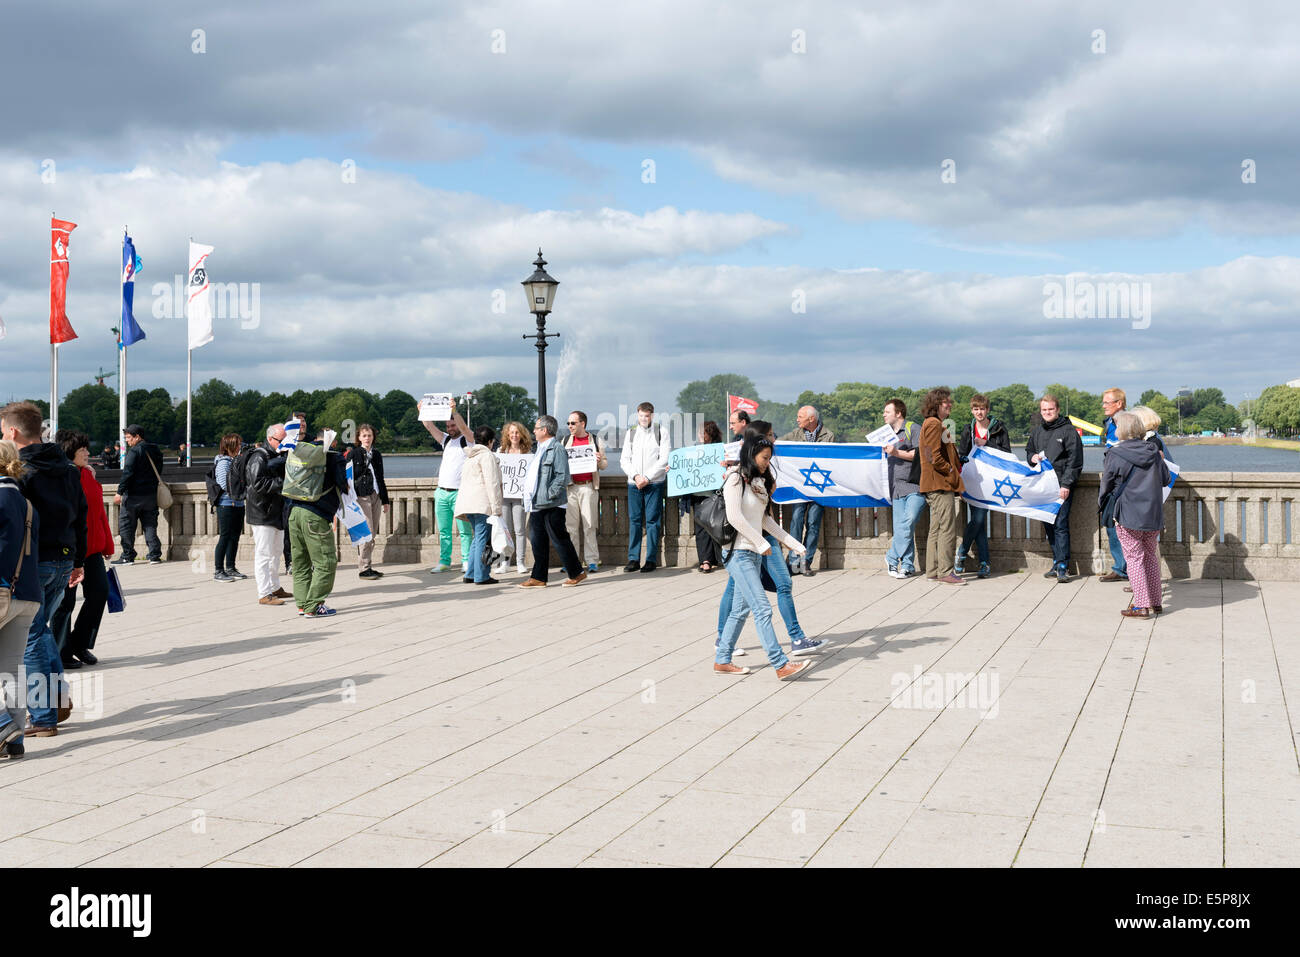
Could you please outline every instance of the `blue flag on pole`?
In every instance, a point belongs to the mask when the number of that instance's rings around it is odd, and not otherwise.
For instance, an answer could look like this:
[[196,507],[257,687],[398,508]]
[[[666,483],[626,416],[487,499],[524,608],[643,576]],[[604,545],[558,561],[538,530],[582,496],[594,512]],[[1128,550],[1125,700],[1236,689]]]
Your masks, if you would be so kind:
[[133,300],[135,275],[142,269],[142,261],[138,256],[131,238],[124,234],[122,258],[122,298],[121,321],[121,347],[126,347],[146,338],[145,332],[138,325],[133,314]]

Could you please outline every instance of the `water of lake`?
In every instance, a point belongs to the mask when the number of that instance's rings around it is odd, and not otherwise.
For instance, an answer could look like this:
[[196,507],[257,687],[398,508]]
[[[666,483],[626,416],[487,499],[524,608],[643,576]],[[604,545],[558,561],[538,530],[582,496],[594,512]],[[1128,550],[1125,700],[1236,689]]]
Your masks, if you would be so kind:
[[[1185,445],[1170,448],[1171,455],[1180,468],[1187,471],[1300,472],[1300,452],[1249,446]],[[388,455],[384,457],[385,475],[397,478],[436,477],[441,460],[440,455],[425,455],[407,456]],[[1102,463],[1102,449],[1098,447],[1085,447],[1085,471],[1100,472]],[[1023,447],[1017,447],[1015,452],[1023,458]]]

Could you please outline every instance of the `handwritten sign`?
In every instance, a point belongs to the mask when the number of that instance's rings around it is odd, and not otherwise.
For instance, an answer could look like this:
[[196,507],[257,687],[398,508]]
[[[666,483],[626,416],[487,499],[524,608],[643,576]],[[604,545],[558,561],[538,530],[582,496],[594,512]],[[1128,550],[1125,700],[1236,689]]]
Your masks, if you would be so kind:
[[893,444],[898,442],[897,434],[893,428],[887,425],[884,425],[874,431],[866,435],[867,444],[880,445],[884,445]]
[[426,393],[421,400],[419,414],[419,421],[448,421],[452,415],[452,393]]
[[534,454],[496,453],[502,476],[503,498],[512,499],[523,499],[527,474],[535,458]]
[[570,476],[595,473],[598,467],[598,456],[594,445],[589,444],[584,446],[574,446],[567,449]]
[[668,476],[668,496],[677,496],[685,494],[700,494],[719,488],[723,485],[725,474],[722,464],[725,446],[719,443],[673,449],[670,453]]

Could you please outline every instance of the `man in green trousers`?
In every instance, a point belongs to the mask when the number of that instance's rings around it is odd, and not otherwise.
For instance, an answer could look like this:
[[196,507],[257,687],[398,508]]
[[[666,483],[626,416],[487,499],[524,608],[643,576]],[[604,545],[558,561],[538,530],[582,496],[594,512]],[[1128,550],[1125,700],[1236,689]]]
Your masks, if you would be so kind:
[[[458,411],[454,395],[452,401],[452,416],[445,432],[429,420],[422,423],[442,448],[442,458],[435,497],[435,520],[438,528],[440,553],[438,565],[431,569],[431,573],[441,573],[450,570],[452,559],[452,530],[466,447],[474,444],[472,434]],[[463,572],[468,575],[468,551],[472,537],[472,530],[469,522],[463,519],[455,523],[458,534]]]
[[337,551],[332,522],[340,506],[340,493],[347,489],[346,465],[341,454],[327,449],[323,435],[317,443],[300,442],[288,455],[282,494],[290,504],[288,535],[292,544],[293,562],[294,598],[300,613],[308,617],[326,617],[336,614],[336,610],[326,605],[325,600],[332,591],[337,563]]

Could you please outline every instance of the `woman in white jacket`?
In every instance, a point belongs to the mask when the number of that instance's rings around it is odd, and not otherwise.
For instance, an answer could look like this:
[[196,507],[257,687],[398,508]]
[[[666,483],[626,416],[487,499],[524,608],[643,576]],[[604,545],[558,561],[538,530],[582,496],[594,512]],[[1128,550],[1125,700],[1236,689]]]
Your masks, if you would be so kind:
[[469,546],[468,571],[462,581],[477,584],[498,584],[498,580],[491,577],[484,553],[490,540],[489,517],[503,515],[502,477],[498,461],[490,449],[495,436],[494,430],[484,425],[474,430],[474,444],[466,447],[459,493],[455,503],[455,518],[467,520],[473,528],[473,537]]
[[764,557],[772,548],[764,538],[765,530],[798,555],[804,554],[804,546],[782,528],[766,511],[775,479],[769,466],[774,446],[769,439],[748,433],[741,448],[739,465],[729,469],[724,484],[724,498],[728,522],[737,532],[729,552],[724,548],[725,565],[734,587],[732,606],[716,648],[714,672],[725,675],[747,675],[751,669],[731,664],[731,658],[740,632],[749,613],[753,612],[759,637],[779,680],[786,680],[806,671],[813,666],[813,660],[790,661],[785,654],[773,629],[771,607],[763,588],[760,571]]

